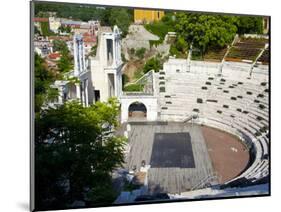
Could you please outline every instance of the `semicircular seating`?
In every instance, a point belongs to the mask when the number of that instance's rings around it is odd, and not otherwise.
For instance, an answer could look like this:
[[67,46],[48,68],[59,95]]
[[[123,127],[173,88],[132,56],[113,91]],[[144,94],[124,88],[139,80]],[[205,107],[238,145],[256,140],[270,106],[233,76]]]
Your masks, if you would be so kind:
[[[170,65],[166,71],[164,65],[165,79],[161,79],[165,87],[165,92],[159,92],[159,105],[160,119],[167,121],[181,121],[185,118],[195,113],[199,115],[198,123],[217,128],[222,129],[239,137],[249,149],[253,158],[251,163],[247,169],[238,176],[226,183],[230,185],[231,183],[243,179],[249,183],[254,183],[267,177],[269,173],[269,97],[268,92],[269,88],[268,81],[268,72],[263,73],[262,77],[255,75],[255,78],[247,77],[236,78],[229,74],[229,66],[227,75],[219,75],[212,72],[208,73],[207,68],[202,72],[196,71],[185,72],[187,71],[171,70],[174,66]],[[234,76],[236,71],[234,68],[233,74]],[[266,74],[267,78],[263,77]]]

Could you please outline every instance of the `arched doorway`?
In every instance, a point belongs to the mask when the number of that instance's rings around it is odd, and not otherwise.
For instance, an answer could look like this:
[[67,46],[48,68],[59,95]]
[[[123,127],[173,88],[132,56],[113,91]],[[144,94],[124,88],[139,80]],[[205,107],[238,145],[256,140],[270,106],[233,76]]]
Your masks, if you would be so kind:
[[129,120],[146,120],[147,114],[147,109],[145,105],[143,103],[139,102],[134,102],[130,104],[128,110],[128,116]]

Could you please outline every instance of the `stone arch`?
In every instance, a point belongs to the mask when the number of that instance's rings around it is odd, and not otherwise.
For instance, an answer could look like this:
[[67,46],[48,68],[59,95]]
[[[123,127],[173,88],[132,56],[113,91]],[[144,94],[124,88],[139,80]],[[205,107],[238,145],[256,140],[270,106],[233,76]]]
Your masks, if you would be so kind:
[[146,105],[143,102],[139,101],[134,101],[130,103],[128,107],[128,118],[131,119],[146,120],[148,110]]

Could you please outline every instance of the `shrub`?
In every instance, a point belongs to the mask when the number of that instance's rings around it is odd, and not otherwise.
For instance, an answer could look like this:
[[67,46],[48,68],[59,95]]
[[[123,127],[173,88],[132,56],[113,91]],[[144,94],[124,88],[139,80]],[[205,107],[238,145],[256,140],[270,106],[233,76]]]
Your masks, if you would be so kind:
[[139,48],[141,49],[137,49],[135,54],[139,59],[143,59],[144,57],[144,53],[145,55],[146,49],[144,48]]
[[130,49],[130,54],[133,55],[135,54],[135,49],[133,48]]

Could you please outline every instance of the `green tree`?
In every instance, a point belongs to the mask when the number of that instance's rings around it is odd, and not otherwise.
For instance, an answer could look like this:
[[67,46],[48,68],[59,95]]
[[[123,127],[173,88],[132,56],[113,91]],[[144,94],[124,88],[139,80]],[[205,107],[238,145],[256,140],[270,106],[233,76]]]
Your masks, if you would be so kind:
[[146,62],[144,66],[143,71],[145,73],[149,72],[151,70],[155,70],[153,71],[157,72],[164,67],[162,67],[163,65],[160,60],[159,57],[155,56],[157,57],[154,57],[150,59],[147,61]]
[[57,29],[62,33],[70,33],[71,31],[71,27],[69,26],[61,26]]
[[35,111],[36,113],[40,111],[42,106],[45,102],[53,100],[57,97],[58,93],[56,89],[50,87],[51,84],[55,81],[55,77],[53,73],[48,70],[46,65],[44,59],[39,56],[39,55],[35,53],[34,72],[34,83],[35,103]]
[[117,25],[120,29],[122,32],[122,37],[124,37],[127,35],[129,27],[132,21],[132,17],[131,17],[129,12],[128,9],[120,8],[108,8],[107,10],[108,16],[108,20],[106,21],[108,25],[112,26]]
[[203,53],[211,47],[214,48],[222,48],[231,43],[237,31],[237,28],[235,24],[237,20],[237,18],[233,16],[215,15],[205,15],[200,14],[180,12],[176,14],[176,21],[177,23],[175,27],[178,34],[182,36],[189,44],[193,43],[193,46],[200,49]]
[[73,64],[72,57],[65,41],[55,40],[53,42],[54,47],[54,51],[59,51],[61,53],[61,57],[59,61],[58,62],[58,68],[61,73],[67,72],[73,69]]
[[186,58],[187,56],[187,54],[189,46],[185,39],[183,37],[179,36],[177,36],[176,40],[170,47],[170,53],[173,57],[175,54],[177,58]]
[[56,52],[56,51],[63,52],[68,52],[68,48],[66,42],[62,40],[53,40],[52,45],[53,43],[53,51]]
[[263,21],[262,17],[244,16],[238,16],[237,19],[236,25],[238,29],[238,33],[241,34],[249,33],[250,34],[262,34],[263,32]]
[[116,199],[116,193],[113,188],[111,174],[115,168],[122,166],[124,159],[123,153],[125,142],[124,137],[117,137],[113,135],[112,131],[117,125],[117,119],[119,111],[116,99],[110,99],[107,104],[99,102],[89,107],[83,107],[79,102],[68,102],[61,106],[44,110],[41,114],[35,121],[35,167],[36,209],[57,209],[67,207],[76,200],[85,201],[87,206],[92,206],[100,204],[110,204]]

